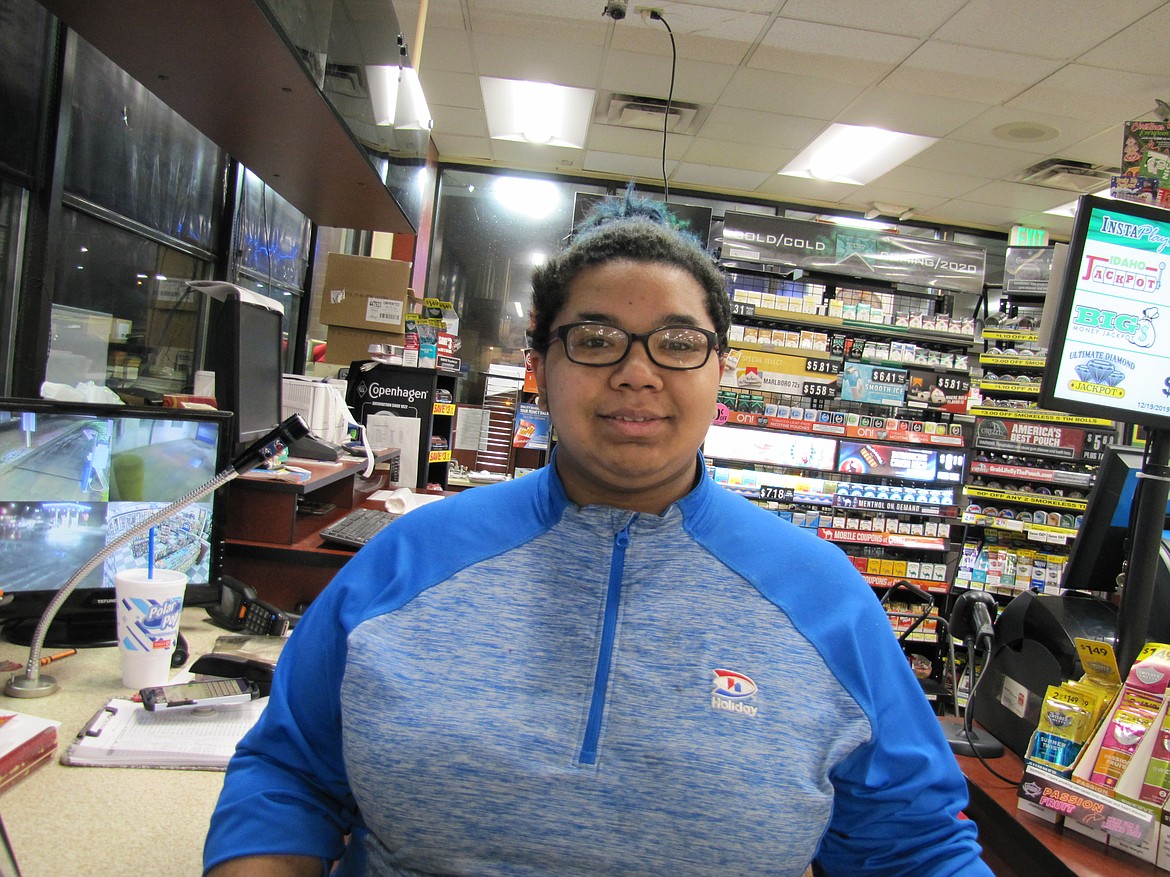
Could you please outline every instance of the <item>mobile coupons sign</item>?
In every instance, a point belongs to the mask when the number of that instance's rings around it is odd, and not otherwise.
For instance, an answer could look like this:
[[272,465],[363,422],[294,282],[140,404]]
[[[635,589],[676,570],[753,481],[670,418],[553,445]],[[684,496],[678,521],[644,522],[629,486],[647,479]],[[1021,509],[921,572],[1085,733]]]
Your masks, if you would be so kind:
[[1085,196],[1080,199],[1039,399],[1046,408],[1163,428],[1170,426],[1170,288],[1167,283],[1170,260],[1170,211],[1141,204]]

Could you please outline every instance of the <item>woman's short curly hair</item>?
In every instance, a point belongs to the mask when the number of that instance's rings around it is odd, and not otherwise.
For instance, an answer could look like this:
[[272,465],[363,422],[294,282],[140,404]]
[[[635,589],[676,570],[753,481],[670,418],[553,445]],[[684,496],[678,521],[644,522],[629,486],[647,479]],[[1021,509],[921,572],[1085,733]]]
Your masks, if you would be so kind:
[[704,290],[705,304],[719,339],[719,350],[726,351],[731,311],[725,276],[712,255],[694,235],[670,226],[663,203],[635,196],[631,187],[622,199],[606,199],[580,225],[570,245],[534,271],[529,344],[538,352],[545,353],[551,342],[551,326],[565,304],[570,282],[586,268],[621,260],[667,264],[690,273]]

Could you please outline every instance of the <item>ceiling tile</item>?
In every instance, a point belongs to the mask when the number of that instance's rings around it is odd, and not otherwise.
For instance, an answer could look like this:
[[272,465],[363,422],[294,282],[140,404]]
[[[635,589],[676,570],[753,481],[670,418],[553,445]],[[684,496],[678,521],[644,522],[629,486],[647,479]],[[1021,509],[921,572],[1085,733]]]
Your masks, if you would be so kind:
[[[598,89],[620,93],[655,97],[665,100],[670,93],[671,79],[671,66],[668,58],[631,52],[610,52],[599,80]],[[718,99],[735,73],[734,66],[692,61],[679,67],[675,74],[673,99],[708,105]]]
[[[996,105],[957,129],[949,136],[956,140],[1010,149],[1020,149],[1031,152],[1062,153],[1068,146],[1100,133],[1102,126],[1098,123],[1085,120],[1025,111]],[[1029,126],[1036,130],[1041,126],[1047,126],[1057,132],[1051,139],[1037,140],[1025,140],[1013,139],[1005,132],[995,133],[1004,126]],[[1024,127],[1022,132],[1027,133],[1028,127]]]
[[[605,152],[626,153],[637,156],[660,156],[662,151],[662,139],[661,132],[594,123],[590,126],[586,145],[588,150]],[[688,135],[669,135],[667,139],[667,157],[673,159],[681,158],[689,147],[693,138]]]
[[483,110],[483,100],[478,77],[473,75],[440,70],[421,69],[419,75],[428,104],[432,106],[438,104]]
[[[959,197],[986,183],[986,179],[979,176],[950,171],[943,171],[920,167],[914,167],[903,164],[874,181],[872,187],[897,190],[920,196],[935,196],[945,199]],[[870,200],[889,200],[875,195]]]
[[1012,150],[950,140],[943,140],[933,145],[909,160],[906,165],[912,167],[919,167],[952,173],[957,168],[961,168],[962,172],[994,180],[1015,175],[1045,157],[1042,153],[1031,153],[1019,150]]
[[[656,159],[619,153],[587,150],[584,158],[583,169],[594,172],[612,174],[624,180],[640,178],[660,180],[661,163]],[[667,160],[667,175],[672,173],[677,163]]]
[[435,105],[430,107],[436,128],[443,132],[464,136],[486,137],[489,133],[484,112],[480,110],[455,106]]
[[1056,189],[1005,181],[994,181],[969,192],[961,200],[977,203],[1003,206],[1030,211],[1041,211],[1058,206],[1076,198],[1078,193]]
[[[903,202],[948,224],[1004,229],[1043,213],[1038,207],[1073,194],[1016,183],[1013,178],[1030,165],[1054,157],[1106,166],[1118,165],[1125,120],[1154,117],[1155,99],[1170,99],[1170,3],[1161,0],[925,0],[672,0],[659,4],[665,21],[644,20],[633,3],[625,20],[616,23],[602,14],[603,0],[428,0],[419,69],[436,122],[433,139],[442,159],[642,180],[644,186],[660,186],[662,133],[592,122],[584,152],[488,141],[478,85],[480,74],[527,79],[666,98],[674,63],[675,99],[700,104],[697,134],[668,135],[666,147],[672,186],[744,194],[763,200],[856,210],[870,201]],[[872,125],[940,138],[939,142],[865,188],[781,176],[771,172],[832,122]],[[394,0],[394,8],[409,45],[418,31],[418,0]],[[1027,222],[1067,234],[1067,219]],[[1044,125],[1059,133],[1048,139],[1027,139]],[[360,44],[385,42],[384,35],[367,34]],[[357,107],[369,100],[349,94]]]
[[490,160],[493,156],[490,139],[486,136],[480,137],[460,135],[442,131],[432,134],[432,139],[441,159],[452,160],[457,157],[461,159]]
[[948,42],[1059,60],[1072,59],[1095,46],[1159,4],[1160,0],[1110,0],[1106,7],[1100,0],[1030,0],[1026,4],[1014,0],[970,0],[933,34],[933,38]]
[[768,174],[776,173],[795,154],[795,150],[732,142],[709,138],[695,137],[683,160],[688,163],[709,165],[756,171]]
[[1104,41],[1078,58],[1078,62],[1092,66],[1170,77],[1170,54],[1167,50],[1167,43],[1170,36],[1170,3],[1150,13],[1116,35]]
[[925,216],[935,221],[958,225],[971,225],[1008,230],[1014,223],[1015,211],[1010,208],[981,204],[957,199],[944,203]]
[[846,196],[857,187],[848,184],[836,183],[777,174],[773,174],[755,189],[757,193],[787,200],[825,205],[835,203]]
[[425,71],[436,70],[451,71],[471,74],[475,72],[469,34],[462,29],[437,28],[428,24],[424,32],[424,40],[419,55],[418,46],[408,41],[408,47],[411,51],[411,60],[418,69],[421,77],[425,75]]
[[928,95],[911,95],[899,89],[879,87],[868,91],[837,116],[835,121],[851,124],[875,126],[906,133],[937,137],[946,135],[987,109],[986,104]]
[[832,119],[857,97],[860,89],[852,85],[781,73],[740,68],[733,77],[721,99],[721,103],[728,106],[810,118]]
[[979,48],[950,44],[932,40],[921,46],[883,82],[883,86],[921,94],[935,95],[988,104],[997,104],[1010,99],[1050,74],[1059,66],[1059,62]]
[[868,62],[872,65],[896,65],[916,50],[920,41],[915,38],[881,33],[870,30],[858,30],[814,22],[802,21],[782,17],[775,20],[763,38],[762,46],[784,51],[772,55],[772,70],[818,77],[831,73],[836,65]]
[[1098,134],[1075,143],[1063,150],[1063,155],[1071,159],[1104,166],[1120,166],[1124,142],[1124,125],[1115,125]]
[[742,143],[763,145],[790,149],[796,151],[802,149],[824,129],[825,122],[818,120],[731,107],[715,106],[708,114],[698,134],[712,139],[729,140],[737,139]]
[[863,3],[852,0],[789,0],[781,7],[785,16],[861,29],[924,38],[934,33],[951,15],[965,4],[968,0],[873,0]]
[[747,192],[753,191],[772,174],[767,172],[759,172],[683,162],[669,176],[674,184],[688,184],[716,190],[733,190]]
[[1125,119],[1143,118],[1153,110],[1156,99],[1165,94],[1170,83],[1163,77],[1125,71],[1113,71],[1071,63],[1009,102],[1007,106],[1018,109],[1080,118],[1106,124],[1115,122],[1120,114]]

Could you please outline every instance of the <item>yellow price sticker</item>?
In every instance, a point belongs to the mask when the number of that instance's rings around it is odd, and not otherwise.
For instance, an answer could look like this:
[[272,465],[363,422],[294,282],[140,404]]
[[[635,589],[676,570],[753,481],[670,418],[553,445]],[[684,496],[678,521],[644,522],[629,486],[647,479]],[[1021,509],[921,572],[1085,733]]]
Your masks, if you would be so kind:
[[1103,642],[1079,637],[1074,640],[1081,663],[1087,675],[1105,684],[1112,685],[1121,685],[1121,678],[1112,646]]

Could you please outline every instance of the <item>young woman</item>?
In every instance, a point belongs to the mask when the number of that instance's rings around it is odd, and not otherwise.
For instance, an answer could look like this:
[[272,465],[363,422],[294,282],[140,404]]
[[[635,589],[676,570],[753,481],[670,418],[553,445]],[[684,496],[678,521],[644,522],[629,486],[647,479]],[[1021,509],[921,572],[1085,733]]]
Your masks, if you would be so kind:
[[320,874],[339,858],[341,874],[418,875],[802,875],[813,860],[827,874],[986,875],[972,825],[959,819],[965,782],[872,592],[838,549],[713,484],[698,452],[713,416],[730,315],[724,280],[708,253],[664,223],[662,213],[628,197],[619,211],[583,232],[534,276],[532,342],[535,376],[559,438],[549,466],[513,482],[481,488],[426,506],[396,522],[355,557],[312,605],[282,655],[269,707],[230,765],[207,843],[205,862],[215,875]]

